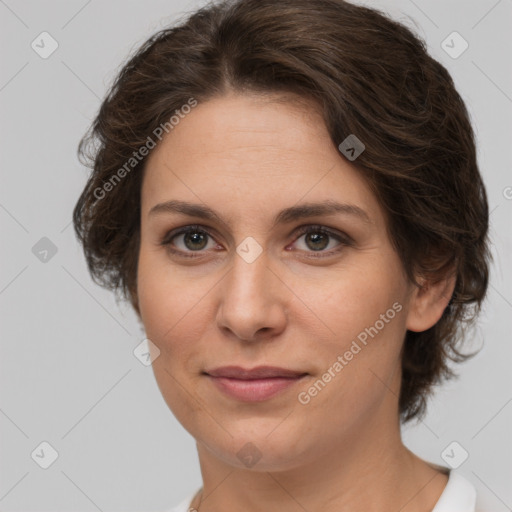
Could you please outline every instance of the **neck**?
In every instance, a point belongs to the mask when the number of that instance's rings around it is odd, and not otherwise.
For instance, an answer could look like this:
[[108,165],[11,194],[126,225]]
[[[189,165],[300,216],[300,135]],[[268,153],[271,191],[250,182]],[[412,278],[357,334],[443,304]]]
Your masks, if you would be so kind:
[[447,482],[447,475],[417,457],[404,446],[400,434],[399,421],[386,421],[382,418],[373,418],[377,421],[366,422],[366,426],[357,425],[352,432],[344,433],[339,444],[330,446],[324,453],[317,451],[310,457],[305,457],[301,464],[285,470],[265,471],[233,467],[216,457],[199,442],[197,445],[203,480],[203,488],[192,504],[199,512],[219,512],[228,510],[261,511],[275,512],[285,510],[321,510],[325,512],[383,511],[420,512],[433,509]]

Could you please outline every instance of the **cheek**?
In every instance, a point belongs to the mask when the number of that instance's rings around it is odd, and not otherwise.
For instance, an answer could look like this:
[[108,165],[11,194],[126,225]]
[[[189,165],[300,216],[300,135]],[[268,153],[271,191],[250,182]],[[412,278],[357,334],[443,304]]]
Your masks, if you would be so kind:
[[375,258],[360,259],[334,273],[320,285],[321,275],[314,284],[313,280],[298,280],[296,286],[297,294],[305,298],[305,302],[311,305],[312,309],[329,329],[334,344],[341,348],[378,321],[377,327],[382,335],[393,337],[404,329],[405,323],[404,315],[407,289],[407,285],[396,257],[391,253]]
[[[201,341],[208,337],[206,330],[211,329],[213,312],[208,297],[219,276],[198,277],[196,271],[194,275],[185,267],[179,268],[169,262],[161,251],[148,250],[143,247],[139,256],[138,281],[138,290],[141,315],[147,337],[160,349],[160,356],[154,361],[153,366],[156,378],[165,391],[164,395],[174,394],[179,383],[184,384],[198,374],[198,361],[202,361],[201,352]],[[179,381],[175,382],[170,376],[169,373]]]
[[165,261],[165,257],[161,251],[153,251],[142,247],[139,257],[137,281],[139,301],[142,319],[148,335],[151,340],[150,334],[157,340],[163,341],[184,323],[189,322],[189,315],[194,315],[194,308],[200,302],[201,294],[193,279],[187,279],[171,265]]
[[142,248],[139,256],[138,279],[138,292],[141,316],[147,336],[160,350],[159,356],[153,361],[152,366],[156,381],[161,393],[169,408],[182,424],[188,427],[195,424],[194,417],[204,412],[204,407],[199,399],[190,399],[195,383],[190,380],[196,370],[190,364],[197,356],[198,346],[194,341],[202,338],[202,327],[196,319],[204,317],[204,310],[201,314],[201,306],[206,303],[201,301],[206,292],[197,283],[194,287],[194,280],[186,278],[170,265],[161,254]]
[[318,304],[316,309],[322,321],[329,327],[330,335],[309,348],[318,360],[321,373],[313,388],[304,388],[303,402],[308,402],[309,413],[323,415],[325,408],[334,403],[333,415],[342,422],[350,415],[363,416],[385,398],[396,379],[400,369],[400,353],[405,332],[407,285],[398,262],[392,253],[388,259],[382,257],[371,264],[345,269],[322,291],[318,287],[313,294],[303,287],[302,292],[314,304]]
[[[403,322],[397,314],[392,320],[390,313],[387,324],[376,323],[373,315],[367,316],[373,320],[366,323],[347,317],[346,321],[350,326],[342,325],[343,318],[339,318],[340,329],[350,330],[354,334],[341,337],[323,344],[312,353],[318,362],[319,374],[309,381],[299,392],[297,398],[305,420],[310,424],[320,426],[324,430],[326,439],[332,439],[332,435],[340,435],[343,430],[347,433],[357,430],[370,422],[383,403],[389,403],[387,409],[392,414],[398,400],[400,380],[400,352],[403,333]],[[328,421],[326,421],[326,411],[328,411]]]

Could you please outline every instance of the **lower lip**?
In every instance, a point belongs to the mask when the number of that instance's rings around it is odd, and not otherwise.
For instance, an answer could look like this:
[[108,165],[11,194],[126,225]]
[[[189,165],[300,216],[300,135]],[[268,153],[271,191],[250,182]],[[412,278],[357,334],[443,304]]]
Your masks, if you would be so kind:
[[229,396],[238,400],[249,402],[257,402],[266,400],[289,388],[301,380],[304,376],[293,378],[286,378],[282,377],[259,379],[245,380],[221,377],[216,377],[208,376],[217,387],[220,390]]

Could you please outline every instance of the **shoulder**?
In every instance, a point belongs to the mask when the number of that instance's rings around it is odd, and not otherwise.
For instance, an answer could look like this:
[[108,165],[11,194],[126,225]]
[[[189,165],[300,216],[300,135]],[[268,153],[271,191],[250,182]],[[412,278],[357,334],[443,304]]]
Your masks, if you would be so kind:
[[445,488],[432,512],[475,512],[476,500],[476,489],[467,479],[460,474],[452,470],[449,475],[449,479]]

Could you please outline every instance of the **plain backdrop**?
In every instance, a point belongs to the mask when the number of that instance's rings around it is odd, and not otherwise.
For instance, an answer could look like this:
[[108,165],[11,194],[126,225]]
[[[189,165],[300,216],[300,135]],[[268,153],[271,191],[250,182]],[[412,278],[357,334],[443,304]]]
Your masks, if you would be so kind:
[[[179,0],[50,0],[44,1],[0,0],[0,29],[2,64],[0,69],[1,171],[0,204],[1,244],[0,286],[1,330],[0,369],[0,511],[163,511],[199,487],[201,482],[194,440],[178,423],[163,401],[150,367],[142,365],[132,352],[145,336],[132,310],[92,282],[71,224],[71,212],[89,173],[76,159],[77,144],[96,113],[105,92],[128,55],[148,37],[203,2]],[[468,348],[481,348],[480,354],[459,368],[460,378],[439,388],[425,420],[403,429],[404,442],[422,458],[446,466],[442,453],[468,458],[458,468],[476,487],[485,512],[512,510],[512,432],[511,323],[512,312],[511,231],[512,195],[512,63],[511,54],[512,0],[467,2],[462,0],[380,0],[365,3],[391,13],[427,41],[430,53],[449,69],[469,109],[476,130],[480,168],[487,186],[490,205],[494,262],[488,299],[476,329],[468,338]],[[47,31],[59,47],[45,59],[31,46]],[[442,41],[455,39],[451,46],[464,44],[455,31],[470,45],[457,59],[443,50]],[[46,470],[41,467],[43,457],[49,462],[54,449],[59,456]],[[54,43],[45,35],[46,52]]]

